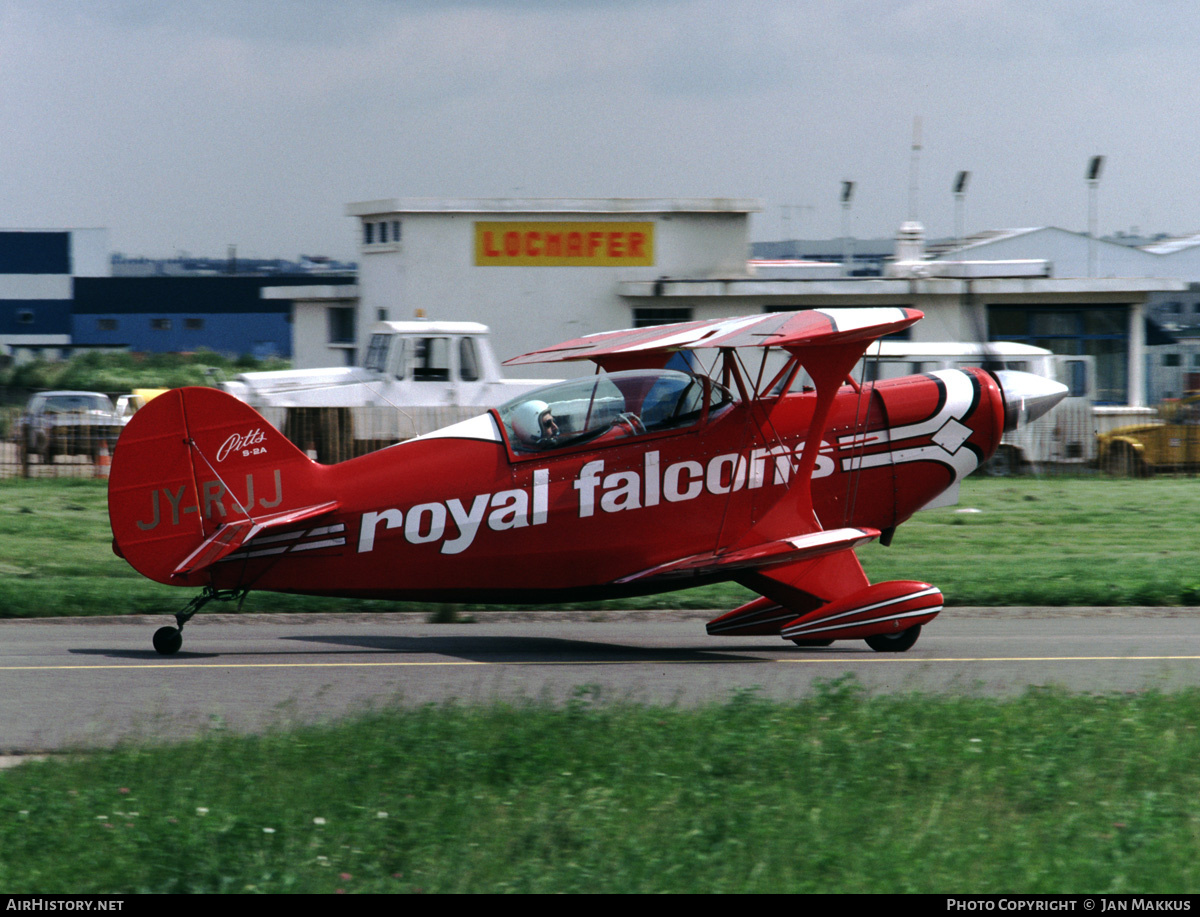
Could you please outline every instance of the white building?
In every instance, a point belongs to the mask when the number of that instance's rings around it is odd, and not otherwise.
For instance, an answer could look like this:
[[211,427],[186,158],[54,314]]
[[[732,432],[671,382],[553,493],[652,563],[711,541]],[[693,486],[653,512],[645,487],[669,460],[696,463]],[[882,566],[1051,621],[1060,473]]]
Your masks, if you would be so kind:
[[[910,331],[913,341],[972,341],[997,336],[1095,357],[1101,399],[1113,404],[1145,404],[1145,305],[1154,294],[1187,288],[1149,269],[1153,254],[1108,243],[1102,264],[1116,268],[1116,257],[1129,255],[1120,272],[1087,277],[1087,237],[1083,237],[1083,267],[1067,258],[1055,263],[1042,245],[1059,241],[1079,249],[1079,236],[1059,230],[1003,248],[1003,240],[957,264],[914,260],[897,277],[861,278],[839,276],[838,267],[749,262],[749,215],[760,209],[756,202],[730,199],[488,200],[390,199],[349,204],[346,212],[360,221],[359,301],[354,312],[343,288],[331,302],[318,295],[297,312],[295,350],[298,366],[360,362],[372,322],[426,316],[432,319],[480,321],[492,327],[494,351],[502,359],[588,333],[640,325],[804,308],[903,305],[923,310],[927,317]],[[556,364],[545,372],[561,376],[565,365]]]
[[755,202],[729,199],[452,200],[392,199],[349,204],[346,212],[361,222],[359,283],[361,296],[356,333],[359,348],[364,348],[372,321],[402,320],[421,315],[436,319],[482,321],[491,326],[494,350],[503,359],[585,333],[631,326],[638,318],[621,294],[620,283],[671,277],[745,276],[750,214],[760,209]]
[[[1200,234],[1159,241],[1137,247],[1051,227],[985,232],[967,239],[959,246],[944,246],[937,256],[948,259],[1043,258],[1049,262],[1053,278],[1111,278],[1155,280],[1160,284],[1143,305],[1148,321],[1143,324],[1144,349],[1130,364],[1142,368],[1145,380],[1144,402],[1154,404],[1165,398],[1177,398],[1185,391],[1200,387],[1200,342],[1194,338],[1200,323]],[[1008,339],[1036,343],[1062,353],[1064,336],[1092,335],[1094,347],[1104,347],[1098,343],[1105,317],[1094,311],[1055,316],[1026,311],[1023,327],[1016,315],[1007,316],[1003,333]],[[1109,350],[1117,350],[1118,342],[1109,330]],[[1112,305],[1121,307],[1119,298]]]

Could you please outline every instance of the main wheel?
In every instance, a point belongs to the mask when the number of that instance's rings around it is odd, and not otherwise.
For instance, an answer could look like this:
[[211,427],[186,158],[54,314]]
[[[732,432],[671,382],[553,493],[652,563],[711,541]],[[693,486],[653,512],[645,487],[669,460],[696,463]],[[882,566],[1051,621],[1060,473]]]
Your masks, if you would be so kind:
[[152,642],[155,650],[162,655],[171,655],[178,651],[182,644],[182,633],[177,627],[165,626],[155,631]]
[[867,644],[874,650],[880,652],[904,652],[911,648],[917,640],[923,627],[918,624],[898,633],[892,634],[881,634],[865,638]]

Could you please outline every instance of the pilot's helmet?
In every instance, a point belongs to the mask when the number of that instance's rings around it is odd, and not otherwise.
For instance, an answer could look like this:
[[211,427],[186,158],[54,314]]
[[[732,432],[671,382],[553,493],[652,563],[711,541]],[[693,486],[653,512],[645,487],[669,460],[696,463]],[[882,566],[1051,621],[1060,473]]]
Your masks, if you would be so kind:
[[531,445],[536,444],[541,440],[542,434],[540,416],[549,410],[548,404],[538,400],[532,400],[523,403],[514,410],[512,417],[512,425],[514,432],[521,443]]

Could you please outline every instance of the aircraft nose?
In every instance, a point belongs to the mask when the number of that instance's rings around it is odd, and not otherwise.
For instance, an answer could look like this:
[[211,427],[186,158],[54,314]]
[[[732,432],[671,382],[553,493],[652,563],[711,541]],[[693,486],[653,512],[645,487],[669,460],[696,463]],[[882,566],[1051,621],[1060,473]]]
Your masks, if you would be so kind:
[[1062,400],[1068,393],[1068,388],[1060,383],[1035,374],[1012,370],[996,370],[993,374],[1000,385],[1005,405],[1005,431],[1009,432],[1044,415]]

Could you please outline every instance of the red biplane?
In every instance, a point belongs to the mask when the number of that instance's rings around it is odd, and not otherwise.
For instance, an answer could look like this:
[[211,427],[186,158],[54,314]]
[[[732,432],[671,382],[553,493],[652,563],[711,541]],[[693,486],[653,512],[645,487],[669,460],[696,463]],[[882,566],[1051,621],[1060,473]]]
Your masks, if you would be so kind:
[[[156,582],[203,589],[153,640],[163,655],[179,650],[184,625],[208,600],[241,598],[249,590],[437,601],[550,602],[657,593],[725,579],[738,581],[761,596],[709,622],[711,635],[777,635],[805,646],[863,637],[876,651],[906,651],[943,605],[940,590],[922,581],[868,583],[853,549],[875,537],[889,543],[896,527],[921,508],[937,503],[992,454],[1006,429],[1049,410],[1066,392],[1058,383],[1025,373],[974,369],[942,371],[871,384],[856,382],[850,373],[875,339],[911,326],[922,314],[907,308],[859,308],[771,314],[595,334],[508,361],[591,360],[596,374],[538,389],[481,416],[338,465],[316,464],[247,405],[211,388],[184,388],[162,395],[132,417],[115,450],[108,491],[115,552]],[[708,372],[695,371],[704,354],[711,358]]]

